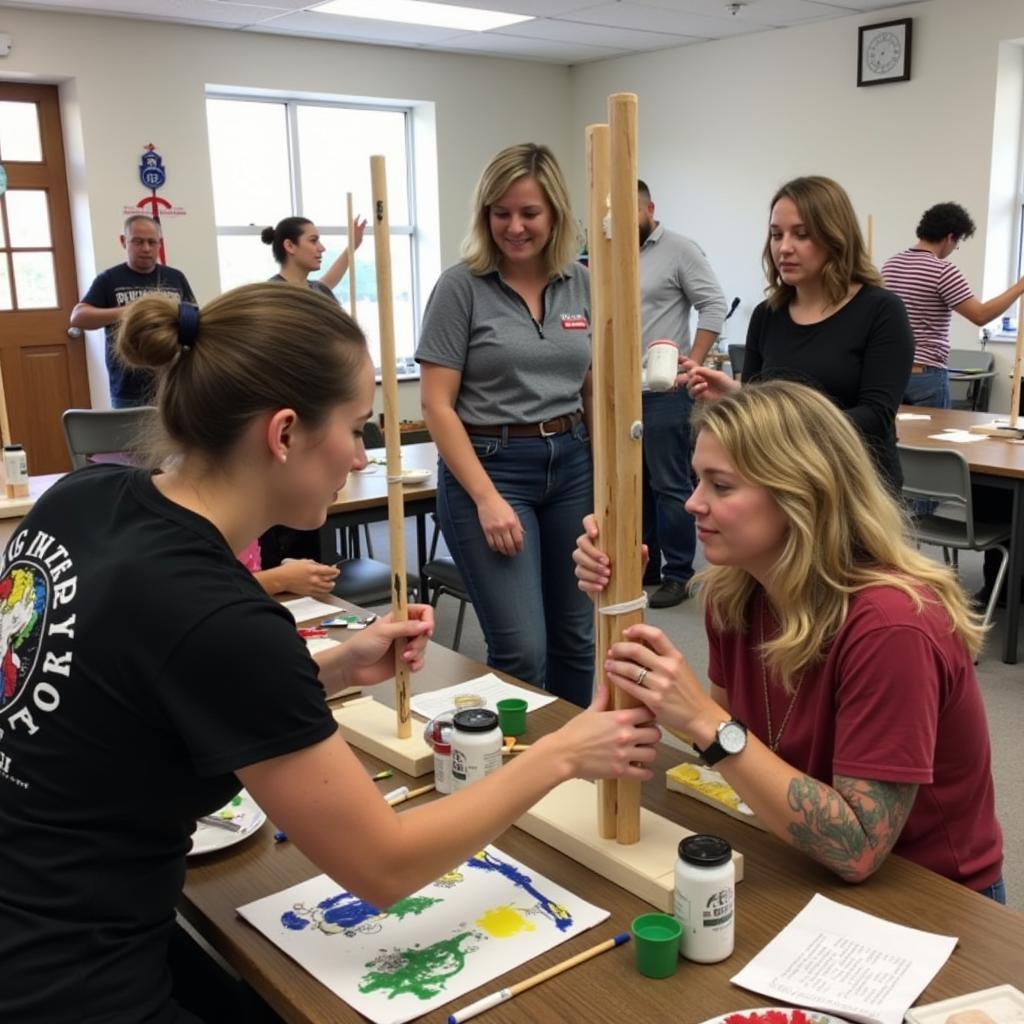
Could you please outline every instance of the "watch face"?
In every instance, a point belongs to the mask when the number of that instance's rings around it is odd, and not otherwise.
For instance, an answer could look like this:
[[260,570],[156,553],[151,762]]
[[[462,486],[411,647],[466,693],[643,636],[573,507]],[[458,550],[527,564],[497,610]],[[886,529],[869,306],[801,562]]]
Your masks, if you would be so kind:
[[746,742],[746,730],[735,722],[727,722],[720,728],[718,735],[718,739],[721,746],[728,754],[734,754],[744,749]]

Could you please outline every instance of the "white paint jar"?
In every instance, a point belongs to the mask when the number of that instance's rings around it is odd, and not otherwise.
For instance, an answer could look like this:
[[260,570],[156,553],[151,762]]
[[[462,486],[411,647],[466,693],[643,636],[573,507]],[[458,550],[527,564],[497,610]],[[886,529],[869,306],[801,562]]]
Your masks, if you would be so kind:
[[679,347],[676,342],[666,339],[652,341],[648,347],[647,354],[647,387],[653,391],[666,391],[671,389],[674,385],[679,372]]
[[461,789],[499,769],[502,762],[502,736],[496,712],[483,708],[473,708],[459,711],[453,715],[451,741],[451,766],[452,790]]
[[3,459],[4,475],[6,483],[6,497],[11,498],[29,497],[29,481],[26,452],[21,444],[10,444],[3,447]]
[[687,959],[702,963],[714,963],[726,959],[734,950],[735,906],[735,871],[730,843],[719,837],[699,834],[687,837],[679,843],[675,874],[674,913],[681,925],[680,952]]

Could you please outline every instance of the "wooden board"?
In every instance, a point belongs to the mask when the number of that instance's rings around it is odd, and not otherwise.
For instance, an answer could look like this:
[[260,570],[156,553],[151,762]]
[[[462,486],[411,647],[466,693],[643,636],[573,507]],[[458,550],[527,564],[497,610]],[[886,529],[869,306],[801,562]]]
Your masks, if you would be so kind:
[[342,736],[352,745],[379,758],[391,766],[416,779],[433,771],[434,763],[433,750],[422,737],[422,726],[415,725],[409,738],[397,738],[395,727],[395,711],[370,697],[363,697],[350,702],[332,711]]
[[[595,784],[583,780],[572,780],[554,789],[516,822],[518,827],[666,913],[673,912],[674,871],[679,841],[694,833],[689,830],[645,809],[640,809],[640,841],[626,846],[612,838],[601,838],[597,831],[598,804]],[[743,855],[734,849],[733,857],[737,882],[743,879]]]

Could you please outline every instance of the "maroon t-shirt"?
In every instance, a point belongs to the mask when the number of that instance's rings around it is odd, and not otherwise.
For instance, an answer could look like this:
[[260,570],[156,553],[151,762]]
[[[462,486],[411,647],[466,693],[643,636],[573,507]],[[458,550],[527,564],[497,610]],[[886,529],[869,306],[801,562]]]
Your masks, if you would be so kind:
[[[919,614],[907,594],[893,587],[874,587],[852,596],[846,620],[823,661],[806,672],[777,753],[790,765],[831,786],[834,775],[882,781],[919,784],[917,799],[893,852],[978,891],[999,880],[1002,863],[1002,834],[995,813],[990,744],[984,704],[970,656],[951,630],[943,607],[927,602]],[[718,633],[707,618],[710,680],[727,691],[731,713],[767,744],[768,733],[761,659],[758,654],[763,597],[752,600],[752,625],[741,633]],[[768,686],[773,732],[776,737],[792,699],[769,675]],[[769,610],[766,616],[766,636],[774,636],[777,626]]]

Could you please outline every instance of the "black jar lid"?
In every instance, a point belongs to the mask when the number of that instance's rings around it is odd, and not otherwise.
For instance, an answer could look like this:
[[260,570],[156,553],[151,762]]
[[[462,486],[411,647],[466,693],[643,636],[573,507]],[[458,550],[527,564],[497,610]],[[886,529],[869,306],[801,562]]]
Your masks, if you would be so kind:
[[731,859],[732,851],[730,844],[725,840],[716,836],[705,834],[696,834],[679,841],[678,854],[680,858],[688,863],[703,867],[711,867],[718,866],[727,862]]
[[456,729],[466,732],[485,732],[498,728],[498,716],[496,712],[485,708],[470,708],[458,712],[454,715],[452,720]]

